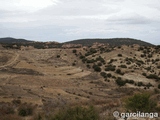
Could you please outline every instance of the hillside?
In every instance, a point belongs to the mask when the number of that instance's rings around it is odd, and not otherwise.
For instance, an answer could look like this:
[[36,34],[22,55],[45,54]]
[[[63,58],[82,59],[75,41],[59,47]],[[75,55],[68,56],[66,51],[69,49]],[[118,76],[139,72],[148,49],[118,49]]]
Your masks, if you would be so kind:
[[108,44],[112,46],[117,46],[126,45],[130,45],[137,44],[143,46],[152,46],[154,45],[143,41],[129,38],[118,38],[104,39],[100,39],[96,38],[98,39],[83,39],[75,40],[67,42],[62,43],[65,44],[82,44],[84,46],[92,46],[92,44],[96,42],[101,43]]
[[0,38],[0,43],[9,43],[7,44],[12,43],[23,43],[34,42],[32,41],[23,39],[19,39],[8,37],[4,38]]
[[[32,118],[37,115],[43,118],[54,115],[58,111],[69,106],[87,106],[92,105],[99,110],[99,115],[103,118],[98,120],[114,120],[112,114],[114,110],[125,111],[124,100],[127,96],[131,96],[136,92],[142,93],[144,92],[151,93],[151,97],[157,104],[157,110],[155,107],[154,111],[160,112],[160,103],[158,102],[160,97],[160,57],[159,59],[160,51],[160,46],[143,46],[135,45],[129,46],[125,45],[112,47],[112,46],[105,45],[97,47],[95,46],[88,47],[64,49],[60,48],[44,49],[38,49],[20,50],[16,49],[0,50],[0,113],[3,112],[4,116],[8,116],[14,114],[8,113],[10,109],[15,112],[14,115],[19,117],[18,111],[27,109],[27,107],[34,111],[30,117]],[[47,118],[45,119],[49,120],[51,119]]]
[[50,42],[41,42],[35,41],[37,42],[23,39],[17,39],[8,37],[6,38],[0,38],[0,43],[3,48],[12,49],[21,49],[23,46],[23,48],[28,49],[28,47],[31,47],[39,49],[44,49],[53,48],[57,48],[61,47],[61,44],[57,42],[54,41]]

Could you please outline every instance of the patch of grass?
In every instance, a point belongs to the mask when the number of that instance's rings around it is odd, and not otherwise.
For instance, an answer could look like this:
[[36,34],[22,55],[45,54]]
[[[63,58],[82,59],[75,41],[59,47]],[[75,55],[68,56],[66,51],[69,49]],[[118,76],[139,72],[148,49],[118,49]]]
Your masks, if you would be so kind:
[[138,93],[132,96],[127,99],[126,99],[125,103],[125,107],[129,110],[131,110],[133,112],[141,111],[142,112],[150,112],[155,109],[156,105],[156,102],[150,99],[150,94],[144,93]]
[[71,109],[71,107],[64,109],[60,110],[55,116],[48,118],[48,120],[98,120],[99,116],[98,113],[93,106],[89,107],[82,107],[78,106],[76,107],[72,107]]

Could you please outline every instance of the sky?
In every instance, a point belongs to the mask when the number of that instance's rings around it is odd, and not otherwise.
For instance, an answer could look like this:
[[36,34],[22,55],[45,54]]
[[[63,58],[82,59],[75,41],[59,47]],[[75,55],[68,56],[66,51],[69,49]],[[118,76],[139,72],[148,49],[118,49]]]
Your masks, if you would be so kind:
[[90,38],[133,38],[149,42],[153,44],[160,45],[160,0],[0,0],[0,38],[5,37],[23,38],[25,39],[39,41],[52,41],[63,42],[77,39]]

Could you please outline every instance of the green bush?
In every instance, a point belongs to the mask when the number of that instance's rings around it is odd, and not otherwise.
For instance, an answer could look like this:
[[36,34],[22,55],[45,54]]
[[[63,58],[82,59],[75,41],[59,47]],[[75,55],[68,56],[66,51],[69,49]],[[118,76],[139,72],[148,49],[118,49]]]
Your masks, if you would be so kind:
[[146,93],[139,93],[137,94],[136,94],[128,98],[125,102],[125,106],[127,109],[132,111],[133,112],[141,111],[142,112],[150,112],[155,109],[156,105],[156,102],[150,99],[150,95]]
[[143,82],[138,82],[137,84],[140,88],[140,86],[144,86]]
[[91,68],[89,64],[85,65],[88,66],[86,67],[90,69]]
[[75,49],[71,52],[76,53],[77,53],[77,50]]
[[105,69],[105,71],[115,71],[116,67],[117,66],[111,65],[107,65]]
[[107,77],[111,78],[109,77],[112,77],[112,74],[108,73],[107,76]]
[[127,68],[127,66],[125,65],[120,65],[119,67],[123,68]]
[[72,66],[75,66],[76,64],[77,63],[72,63]]
[[98,113],[95,109],[95,108],[91,106],[92,107],[76,107],[64,109],[58,112],[53,118],[49,119],[50,120],[98,120],[99,118]]
[[156,74],[151,74],[146,77],[149,79],[153,79],[160,80],[160,76],[159,78]]
[[0,116],[5,115],[14,114],[15,110],[14,112],[14,107],[13,106],[9,106],[6,104],[2,105],[0,107]]
[[87,58],[82,58],[82,62],[85,63],[87,60]]
[[102,66],[102,63],[100,62],[99,61],[98,66]]
[[117,85],[122,86],[123,86],[127,83],[124,81],[123,81],[119,76],[116,80]]
[[93,65],[93,67],[94,71],[99,72],[101,72],[101,68],[97,65]]
[[127,61],[126,64],[129,65],[132,63],[129,61]]
[[78,58],[82,59],[86,57],[85,56],[82,55]]
[[108,75],[104,72],[99,73],[101,74],[101,77],[102,75],[105,79],[107,76]]
[[122,57],[122,54],[119,54],[116,56],[121,57]]
[[60,58],[60,55],[57,55],[57,58]]
[[152,54],[149,54],[148,57],[151,58],[152,56]]
[[142,73],[143,76],[147,76],[147,74],[146,73]]
[[134,84],[134,80],[129,80],[127,79],[126,78],[125,83]]
[[18,114],[21,116],[28,116],[33,114],[33,112],[34,108],[32,106],[28,105],[24,105],[20,106],[20,108],[18,110]]
[[153,86],[151,83],[148,83],[146,86],[148,89]]
[[89,60],[87,60],[87,63],[94,63],[95,60],[93,59]]
[[105,60],[100,56],[96,58],[96,61],[99,61],[104,64],[105,62]]
[[86,54],[85,52],[85,56],[88,56],[93,54],[97,52],[97,50],[93,48],[91,48]]
[[124,73],[122,73],[120,69],[117,69],[116,72],[117,74],[124,75]]

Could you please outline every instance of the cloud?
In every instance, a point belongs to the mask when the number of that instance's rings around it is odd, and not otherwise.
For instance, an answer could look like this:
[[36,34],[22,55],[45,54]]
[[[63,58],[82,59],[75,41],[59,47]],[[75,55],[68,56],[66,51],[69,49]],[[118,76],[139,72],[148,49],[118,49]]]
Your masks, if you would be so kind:
[[145,24],[149,24],[151,21],[151,20],[143,16],[136,14],[129,14],[131,15],[123,14],[125,15],[117,16],[112,16],[107,19],[108,24],[109,23],[118,24],[141,24],[141,25]]
[[56,5],[58,1],[59,0],[0,0],[1,4],[0,5],[0,9],[2,10],[13,11],[17,11],[21,10],[25,11],[32,12],[39,10],[52,5]]
[[160,31],[158,29],[160,25],[160,11],[159,0],[125,0],[0,0],[0,26],[1,28],[0,33],[0,37],[5,36],[12,36],[25,38],[30,39],[45,40],[50,39],[48,40],[56,39],[59,41],[63,41],[73,39],[91,37],[129,37],[147,40],[150,40],[152,36],[155,40],[159,40],[160,35]]

